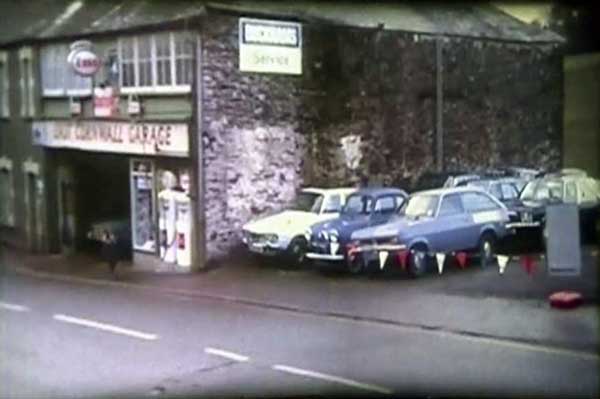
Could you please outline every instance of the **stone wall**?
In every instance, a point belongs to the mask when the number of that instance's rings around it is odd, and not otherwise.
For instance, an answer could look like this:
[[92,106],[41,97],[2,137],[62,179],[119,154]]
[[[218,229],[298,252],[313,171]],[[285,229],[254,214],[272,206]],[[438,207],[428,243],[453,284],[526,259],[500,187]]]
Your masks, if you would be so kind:
[[[238,19],[232,16],[211,16],[203,29],[203,134],[206,188],[206,234],[209,259],[224,254],[239,242],[241,225],[252,218],[283,207],[293,198],[295,190],[303,184],[329,187],[350,186],[368,181],[407,188],[424,172],[435,170],[436,44],[432,37],[407,33],[327,26],[311,23],[303,24],[303,75],[299,76],[241,73],[238,69]],[[555,48],[446,37],[443,43],[444,93],[444,162],[446,169],[474,169],[512,165],[554,168],[560,165],[562,113],[562,73],[560,56]]]
[[299,130],[298,119],[299,106],[298,77],[261,74],[241,73],[238,67],[238,31],[237,18],[212,16],[202,32],[203,48],[203,107],[202,111],[205,182],[206,246],[209,260],[226,254],[234,246],[240,243],[242,225],[251,219],[270,211],[280,209],[294,199],[296,189],[303,183],[301,175],[304,149],[304,140]]

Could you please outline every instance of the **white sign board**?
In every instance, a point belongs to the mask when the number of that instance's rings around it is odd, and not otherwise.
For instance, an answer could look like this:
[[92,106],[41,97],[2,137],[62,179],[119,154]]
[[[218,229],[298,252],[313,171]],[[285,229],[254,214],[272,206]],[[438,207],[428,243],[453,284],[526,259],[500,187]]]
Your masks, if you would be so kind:
[[241,71],[300,75],[302,71],[302,31],[300,23],[244,18],[239,19],[239,62]]
[[42,146],[56,148],[67,148],[101,152],[122,153],[145,155],[185,157],[189,155],[188,132],[188,125],[183,123],[146,123],[138,122],[134,123],[109,121],[38,121],[33,123],[32,129],[33,143]]
[[582,258],[579,225],[579,211],[577,205],[571,204],[561,204],[559,205],[551,205],[546,207],[546,256],[548,267],[549,276],[580,276]]

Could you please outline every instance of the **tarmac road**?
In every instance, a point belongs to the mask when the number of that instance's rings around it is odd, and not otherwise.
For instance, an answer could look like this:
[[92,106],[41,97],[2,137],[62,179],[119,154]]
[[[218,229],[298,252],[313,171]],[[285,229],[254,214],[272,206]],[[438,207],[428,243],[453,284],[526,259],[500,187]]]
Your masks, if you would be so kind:
[[374,395],[383,396],[408,394],[428,396],[459,395],[521,396],[525,395],[590,397],[599,395],[599,359],[597,355],[539,345],[526,344],[417,328],[291,312],[207,299],[132,290],[116,286],[97,286],[35,278],[7,272],[0,276],[0,395],[7,398],[24,397],[105,397],[193,395],[206,396]]

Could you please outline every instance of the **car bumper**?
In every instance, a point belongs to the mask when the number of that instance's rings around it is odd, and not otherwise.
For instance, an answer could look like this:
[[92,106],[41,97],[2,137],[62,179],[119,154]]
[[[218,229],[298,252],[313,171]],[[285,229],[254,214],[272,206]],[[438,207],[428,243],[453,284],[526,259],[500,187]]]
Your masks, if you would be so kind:
[[309,252],[306,255],[307,258],[312,260],[325,261],[336,262],[343,261],[344,259],[344,255],[340,254],[326,254]]
[[541,226],[541,222],[537,221],[532,221],[534,222],[515,222],[507,223],[505,226],[507,230],[522,228],[536,228]]

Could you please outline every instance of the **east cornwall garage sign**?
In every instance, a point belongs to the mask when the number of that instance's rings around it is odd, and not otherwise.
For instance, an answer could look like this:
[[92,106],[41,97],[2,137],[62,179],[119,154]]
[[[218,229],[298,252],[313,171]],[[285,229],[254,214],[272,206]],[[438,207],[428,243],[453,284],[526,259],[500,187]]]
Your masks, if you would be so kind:
[[39,121],[32,124],[33,143],[44,147],[77,149],[90,151],[144,155],[185,157],[189,155],[188,132],[188,125],[179,123],[136,123],[105,121]]
[[301,24],[297,23],[257,19],[239,18],[239,59],[241,71],[300,75],[302,71],[302,33]]

